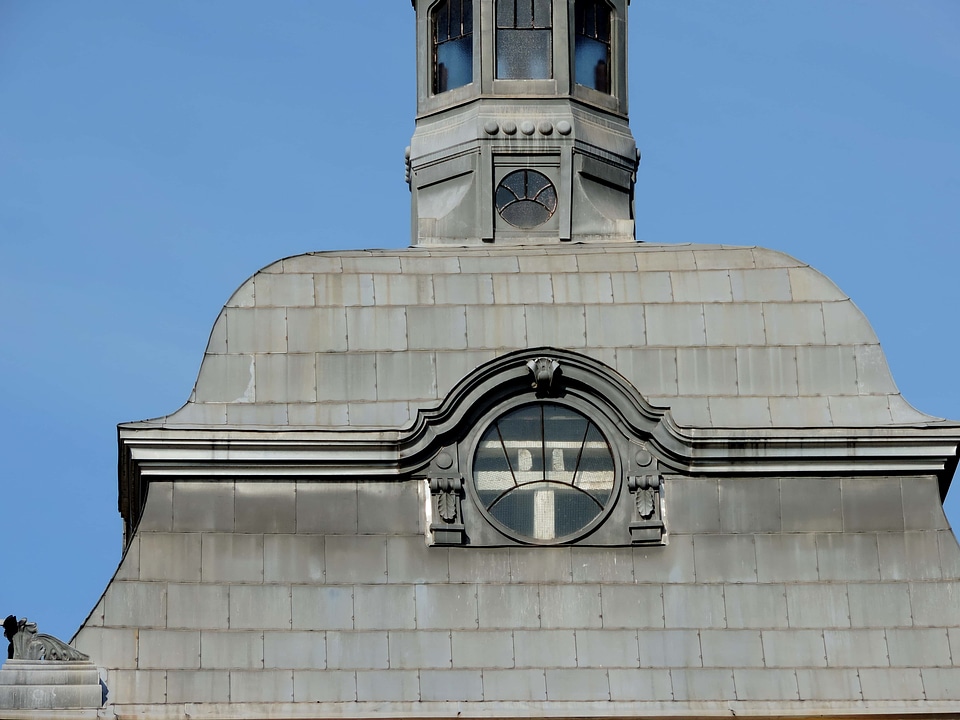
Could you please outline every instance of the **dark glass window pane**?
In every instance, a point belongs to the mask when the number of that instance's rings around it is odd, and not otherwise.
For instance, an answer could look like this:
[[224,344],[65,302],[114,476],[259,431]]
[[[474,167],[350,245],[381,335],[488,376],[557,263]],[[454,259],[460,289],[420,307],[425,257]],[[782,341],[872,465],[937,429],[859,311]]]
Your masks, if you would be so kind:
[[610,93],[610,36],[611,12],[608,6],[601,0],[577,0],[575,8],[575,63],[574,74],[576,83],[606,93]]
[[473,81],[472,0],[446,0],[435,7],[432,18],[434,42],[433,92],[439,93],[468,84]]
[[538,28],[548,28],[552,27],[552,0],[534,0],[534,26]]
[[576,83],[604,92],[609,92],[609,45],[577,34],[575,50],[575,79]]
[[534,26],[533,19],[533,0],[518,0],[517,4],[515,28],[531,28]]
[[497,77],[501,79],[548,79],[552,77],[552,30],[506,30],[502,29],[497,31]]
[[449,27],[448,2],[443,2],[435,9],[435,20],[434,22],[436,39],[439,43],[445,41],[450,38]]
[[515,0],[497,0],[497,28],[511,28],[515,27],[515,19],[516,13]]
[[437,92],[441,92],[468,84],[472,81],[473,62],[472,51],[472,38],[467,37],[444,43],[437,48],[438,76],[442,71],[444,82],[441,86],[439,83]]

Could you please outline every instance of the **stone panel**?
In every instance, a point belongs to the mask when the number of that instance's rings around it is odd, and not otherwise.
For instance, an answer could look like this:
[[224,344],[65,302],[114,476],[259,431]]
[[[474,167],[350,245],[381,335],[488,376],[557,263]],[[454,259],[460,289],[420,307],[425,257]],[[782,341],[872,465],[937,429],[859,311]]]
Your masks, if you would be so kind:
[[[703,307],[707,343],[711,345],[726,346],[761,345],[765,344],[765,334],[762,307],[759,303],[743,304],[706,302]],[[757,368],[756,378],[759,383],[769,380],[769,376],[763,374],[763,369]],[[753,390],[743,394],[756,394],[761,385],[757,385]],[[770,394],[788,394],[783,392],[771,392]],[[741,375],[742,381],[746,373]],[[738,348],[738,354],[743,348]]]
[[232,703],[287,703],[293,701],[293,671],[262,670],[254,672],[246,671],[230,671],[230,698]]
[[317,378],[316,365],[316,353],[295,353],[289,352],[284,354],[273,354],[257,355],[255,361],[256,399],[258,403],[314,402],[318,400],[316,382]]
[[909,583],[913,623],[918,626],[945,627],[960,627],[960,582],[939,582]]
[[960,700],[960,669],[922,668],[921,675],[925,696],[928,701],[935,701]]
[[468,345],[475,348],[508,349],[527,346],[524,310],[524,306],[502,306],[482,305],[472,306],[468,305],[466,309]]
[[416,590],[416,608],[417,626],[422,629],[476,629],[478,624],[477,585],[417,585]]
[[324,579],[324,537],[316,535],[265,535],[264,540],[264,581],[269,583],[274,582],[303,583],[307,582],[322,583]]
[[695,347],[704,345],[706,341],[705,321],[703,314],[703,306],[699,304],[649,304],[644,309],[646,328],[646,344],[651,346],[680,347]]
[[601,624],[600,585],[542,585],[540,589],[541,627],[546,628],[599,628]]
[[786,586],[789,623],[793,628],[843,628],[850,627],[850,613],[846,584],[797,584]]
[[358,528],[360,533],[381,534],[400,534],[415,535],[420,533],[420,518],[421,514],[417,482],[407,480],[398,482],[362,482],[358,484]]
[[322,671],[293,671],[294,701],[298,703],[344,702],[352,702],[356,700],[356,672],[326,670]]
[[168,588],[167,611],[167,627],[173,629],[224,629],[228,627],[229,608],[228,587],[219,585],[177,584],[170,584]]
[[407,307],[408,340],[411,350],[462,350],[467,348],[466,308],[462,304],[431,307]]
[[727,626],[731,628],[787,628],[787,616],[786,592],[784,586],[776,584],[769,585],[742,584],[744,585],[724,585],[725,607]]
[[353,587],[331,586],[323,587],[294,585],[291,589],[292,611],[292,625],[294,629],[318,630],[323,629],[336,630],[353,628]]
[[400,307],[350,307],[346,308],[348,348],[352,351],[383,351],[407,349],[407,329],[405,308]]
[[670,667],[691,668],[702,668],[701,648],[699,635],[697,631],[691,630],[651,630],[638,632],[638,639],[641,667],[654,668]]
[[225,703],[230,701],[230,685],[229,672],[225,671],[171,671],[167,673],[167,703]]
[[802,667],[826,667],[826,652],[822,632],[818,630],[765,630],[761,632],[765,664],[769,667],[793,668]]
[[855,629],[853,630],[824,630],[824,637],[828,665],[834,667],[883,667],[889,665],[885,635],[882,630],[876,630]]
[[326,577],[327,583],[367,584],[387,582],[386,551],[386,538],[382,536],[327,536],[325,542],[325,557]]
[[906,629],[887,628],[886,635],[890,665],[896,667],[948,667],[952,665],[948,634],[944,628],[931,628],[927,629],[915,628]]
[[586,343],[588,347],[618,347],[636,345],[644,345],[646,341],[644,312],[636,306],[618,305],[587,305],[585,309],[586,335]]
[[583,348],[586,343],[586,317],[583,305],[528,305],[525,311],[528,343],[530,347],[547,346],[570,348]]
[[796,670],[801,700],[848,700],[859,701],[861,697],[859,676],[856,670],[850,669],[809,669],[801,668]]
[[104,625],[108,627],[116,627],[120,626],[161,628],[165,626],[167,610],[167,586],[162,583],[150,583],[112,582],[104,598]]
[[634,572],[637,582],[692,583],[695,579],[695,571],[693,545],[693,537],[684,535],[670,535],[667,546],[633,548]]
[[416,620],[414,586],[410,585],[382,585],[378,586],[358,585],[354,587],[354,604],[355,628],[359,630],[373,629],[377,630],[388,629],[412,629],[416,627]]
[[234,483],[227,481],[217,482],[181,482],[176,485],[173,500],[173,530],[177,532],[232,532],[234,528]]
[[358,526],[357,499],[357,482],[302,482],[297,485],[296,500],[296,513],[297,531],[301,533],[346,534],[356,534]]
[[577,654],[578,667],[611,667],[634,668],[639,666],[639,655],[637,631],[625,630],[576,630]]
[[482,672],[483,678],[484,698],[485,702],[500,701],[520,701],[533,702],[546,700],[546,687],[545,674],[543,670],[495,670],[486,669]]
[[664,610],[665,624],[667,628],[722,628],[726,626],[723,592],[723,585],[666,585],[664,589]]
[[377,392],[377,401],[402,401],[414,399],[431,400],[438,398],[436,380],[435,354],[431,352],[417,352],[409,351],[402,353],[380,353],[376,354]]
[[912,624],[910,598],[907,583],[872,583],[870,584],[848,584],[848,595],[850,606],[850,618],[852,627],[889,627],[908,626]]
[[291,482],[242,482],[235,485],[235,528],[237,533],[296,533],[296,485]]
[[844,531],[849,532],[892,531],[902,532],[904,528],[904,518],[900,482],[900,478],[885,478],[860,477],[856,478],[842,478],[841,483],[841,492],[844,522]]
[[734,700],[736,696],[733,673],[730,669],[700,669],[696,670],[672,669],[671,674],[675,701],[711,701]]
[[196,631],[153,630],[141,629],[139,633],[138,654],[138,666],[141,669],[195,670],[200,668],[200,633]]
[[264,665],[264,647],[263,632],[227,632],[205,631],[200,633],[200,666],[204,669],[261,669]]
[[816,537],[812,534],[799,534],[771,535],[758,535],[754,537],[757,560],[757,571],[758,581],[762,583],[777,582],[792,582],[817,581],[819,576],[817,564]]
[[107,699],[116,702],[125,702],[135,699],[137,703],[148,704],[163,704],[167,697],[167,673],[163,671],[114,670],[109,672],[109,677],[107,684],[109,694]]
[[905,530],[945,530],[949,529],[940,500],[938,479],[932,476],[913,478],[903,478],[901,482],[904,513]]
[[686,478],[666,478],[665,495],[670,511],[671,533],[720,533],[720,517],[718,481],[714,479]]
[[835,478],[795,477],[780,479],[780,486],[782,509],[782,528],[784,532],[840,532],[843,528],[843,517],[841,502],[840,480]]
[[452,633],[452,653],[453,667],[464,668],[509,668],[514,666],[513,637],[511,632],[507,631],[480,632],[474,631],[464,632],[456,631]]
[[466,702],[483,700],[483,693],[482,674],[480,670],[420,670],[420,685],[421,701],[426,702],[442,701],[447,702]]
[[515,663],[518,668],[569,667],[577,667],[577,646],[574,632],[570,630],[544,630],[534,631],[516,630],[514,634],[514,643]]
[[287,585],[233,585],[230,589],[230,627],[236,629],[289,629],[291,625],[291,587]]
[[496,585],[484,584],[478,586],[479,627],[484,629],[501,628],[540,628],[540,611],[539,588],[535,585]]
[[864,534],[844,533],[842,534],[821,534],[817,536],[817,555],[821,581],[875,581],[880,579],[878,546],[876,534]]
[[741,701],[768,700],[799,700],[799,691],[795,670],[751,669],[736,668],[734,672],[737,699]]
[[376,353],[319,353],[316,360],[317,374],[317,399],[322,402],[352,402],[377,400]]
[[663,590],[661,585],[601,585],[602,623],[604,628],[664,628]]
[[178,533],[173,534],[157,533],[142,533],[140,543],[140,576],[142,580],[166,580],[186,582],[199,582],[201,575],[201,538],[200,534]]
[[725,533],[774,533],[781,531],[781,500],[779,483],[769,478],[724,478],[719,481],[719,495],[721,530]]
[[203,582],[263,582],[263,564],[264,560],[262,535],[244,535],[232,534],[203,534],[201,541],[201,578]]
[[167,482],[150,482],[148,486],[146,503],[143,509],[137,530],[141,534],[149,532],[170,532],[173,528],[173,483]]
[[570,582],[572,578],[572,562],[571,549],[566,547],[547,548],[543,547],[531,548],[515,548],[509,548],[510,578],[512,582],[534,583],[539,582],[558,582],[563,583]]
[[620,701],[673,701],[672,685],[669,671],[660,669],[624,669],[612,668],[607,671],[610,689],[610,699],[615,702]]
[[434,583],[447,582],[449,578],[449,548],[437,547],[428,548],[422,535],[414,536],[389,536],[386,543],[388,582],[393,583]]
[[862,692],[864,700],[895,700],[900,701],[925,699],[920,669],[913,669],[899,668],[895,669],[873,668],[862,668],[859,672]]
[[331,669],[384,669],[388,667],[388,646],[387,633],[382,631],[376,632],[341,632],[329,631],[327,635],[327,667]]
[[738,395],[736,352],[733,348],[692,347],[694,348],[678,348],[677,353],[678,389],[680,395],[707,396],[734,396]]
[[699,535],[694,538],[694,547],[697,581],[709,583],[725,582],[757,582],[757,563],[753,535]]
[[607,674],[605,670],[597,669],[549,669],[545,671],[548,699],[553,702],[576,701],[609,701],[610,695]]
[[450,668],[452,664],[451,638],[449,632],[419,631],[390,631],[389,636],[389,666],[394,669],[445,668]]
[[508,550],[503,548],[449,548],[449,561],[450,583],[459,583],[475,582],[484,583],[496,583],[509,582],[511,576],[510,567],[510,554]]
[[269,669],[273,668],[300,669],[307,670],[324,668],[326,664],[326,647],[325,632],[264,632],[263,637],[263,666]]
[[705,667],[764,667],[763,652],[760,632],[752,630],[700,630],[702,660]]
[[250,403],[255,401],[255,379],[254,356],[250,354],[206,355],[201,365],[197,382],[195,401],[199,403],[212,402],[239,403]]

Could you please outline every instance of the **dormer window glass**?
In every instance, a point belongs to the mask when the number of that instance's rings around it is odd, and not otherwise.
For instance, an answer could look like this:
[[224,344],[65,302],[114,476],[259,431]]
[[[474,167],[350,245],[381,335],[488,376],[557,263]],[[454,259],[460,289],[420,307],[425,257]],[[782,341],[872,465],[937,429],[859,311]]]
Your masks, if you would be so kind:
[[438,94],[473,82],[473,0],[442,0],[431,10],[431,20],[433,51],[433,93]]
[[553,77],[552,26],[553,5],[552,0],[496,0],[496,78],[501,79],[549,79]]
[[604,93],[610,94],[611,34],[611,8],[602,0],[576,0],[575,7],[575,79],[576,83]]

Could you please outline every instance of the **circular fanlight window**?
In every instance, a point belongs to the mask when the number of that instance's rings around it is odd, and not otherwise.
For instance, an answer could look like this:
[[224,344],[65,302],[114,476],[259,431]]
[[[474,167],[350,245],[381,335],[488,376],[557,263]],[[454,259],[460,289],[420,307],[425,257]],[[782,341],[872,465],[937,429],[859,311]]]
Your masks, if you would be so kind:
[[590,530],[602,520],[612,503],[616,486],[616,469],[610,444],[595,423],[578,411],[563,405],[545,402],[525,405],[509,410],[492,421],[482,433],[473,458],[472,483],[482,509],[493,524],[509,535],[543,544],[557,543],[572,539]]
[[501,217],[512,226],[522,229],[533,229],[547,222],[555,213],[558,202],[556,189],[553,184],[544,174],[531,170],[518,170],[505,175],[496,190],[496,208]]

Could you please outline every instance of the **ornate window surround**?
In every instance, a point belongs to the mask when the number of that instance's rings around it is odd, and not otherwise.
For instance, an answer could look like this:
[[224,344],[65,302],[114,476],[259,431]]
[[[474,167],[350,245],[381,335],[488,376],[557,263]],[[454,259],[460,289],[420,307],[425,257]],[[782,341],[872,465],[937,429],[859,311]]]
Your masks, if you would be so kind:
[[[516,545],[567,545],[622,546],[634,544],[661,544],[666,540],[663,518],[663,486],[660,463],[648,444],[664,417],[663,411],[648,404],[625,380],[603,364],[576,353],[547,348],[508,354],[477,369],[457,385],[444,403],[460,417],[431,462],[418,473],[429,492],[425,493],[428,540],[435,545],[503,546]],[[518,407],[544,402],[573,410],[589,419],[604,437],[612,453],[614,476],[612,491],[601,511],[580,529],[557,538],[536,538],[517,531],[494,519],[483,504],[473,476],[475,455],[481,436],[495,419]]]

